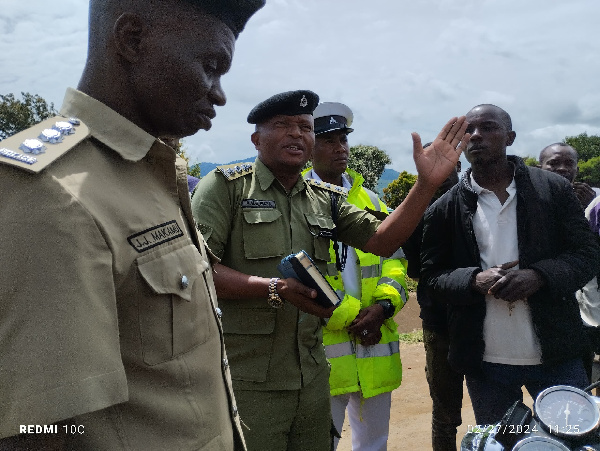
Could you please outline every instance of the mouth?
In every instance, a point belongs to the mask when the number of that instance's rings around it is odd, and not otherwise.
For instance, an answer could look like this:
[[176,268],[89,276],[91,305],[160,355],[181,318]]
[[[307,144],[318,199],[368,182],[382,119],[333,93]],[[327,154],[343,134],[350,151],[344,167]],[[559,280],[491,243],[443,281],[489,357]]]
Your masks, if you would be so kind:
[[300,152],[300,153],[304,152],[304,147],[300,145],[294,144],[289,144],[282,147],[286,150],[295,153]]

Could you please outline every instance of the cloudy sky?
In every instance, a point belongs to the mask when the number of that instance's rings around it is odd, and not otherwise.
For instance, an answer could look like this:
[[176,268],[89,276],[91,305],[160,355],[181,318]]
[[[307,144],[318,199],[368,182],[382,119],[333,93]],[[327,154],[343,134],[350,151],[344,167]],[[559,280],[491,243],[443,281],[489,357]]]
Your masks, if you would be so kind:
[[[253,105],[280,91],[308,88],[318,93],[323,101],[341,101],[352,108],[356,117],[350,143],[375,145],[389,152],[393,169],[414,172],[410,131],[419,131],[424,141],[431,140],[450,117],[465,113],[479,103],[494,103],[511,113],[517,138],[511,152],[520,155],[537,155],[545,145],[579,133],[600,134],[600,40],[597,35],[600,2],[596,0],[343,0],[267,0],[267,5],[254,16],[238,40],[232,69],[222,81],[228,97],[227,106],[219,108],[211,130],[185,139],[184,144],[193,162],[204,161],[222,163],[256,154],[249,137],[254,128],[245,121]],[[87,41],[87,0],[0,0],[0,94],[27,92],[38,94],[60,107],[66,86],[76,86],[85,61]]]

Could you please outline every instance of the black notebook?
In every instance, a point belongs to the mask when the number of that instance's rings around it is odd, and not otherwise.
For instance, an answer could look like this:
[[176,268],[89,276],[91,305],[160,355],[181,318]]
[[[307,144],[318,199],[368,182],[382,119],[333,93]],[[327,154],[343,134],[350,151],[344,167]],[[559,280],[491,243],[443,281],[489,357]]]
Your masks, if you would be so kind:
[[313,300],[325,308],[337,305],[340,301],[339,297],[309,256],[305,251],[301,251],[296,254],[292,254],[282,259],[281,263],[278,265],[278,269],[284,278],[295,278],[307,286],[317,291],[317,297]]

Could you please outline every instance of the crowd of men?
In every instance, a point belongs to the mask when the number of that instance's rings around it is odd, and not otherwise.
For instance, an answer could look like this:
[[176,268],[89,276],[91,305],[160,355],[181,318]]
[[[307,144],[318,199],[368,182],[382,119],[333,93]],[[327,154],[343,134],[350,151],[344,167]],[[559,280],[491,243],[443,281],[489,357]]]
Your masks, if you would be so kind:
[[[59,115],[3,141],[0,157],[0,259],[0,344],[0,449],[171,450],[335,450],[346,410],[352,426],[354,450],[386,450],[392,391],[400,385],[402,372],[395,316],[407,302],[406,272],[418,277],[433,414],[432,438],[435,450],[455,449],[464,376],[478,423],[496,423],[525,387],[533,396],[553,384],[588,385],[591,358],[575,293],[598,274],[600,248],[583,211],[594,199],[591,187],[574,182],[576,151],[559,143],[550,146],[540,154],[541,169],[526,167],[520,158],[505,153],[516,138],[509,114],[495,105],[477,105],[464,116],[451,118],[433,142],[423,147],[418,133],[412,135],[414,159],[419,178],[402,204],[390,213],[375,193],[362,186],[363,176],[347,168],[353,110],[338,102],[321,102],[314,91],[298,90],[276,94],[258,103],[247,115],[257,156],[254,164],[223,166],[201,178],[190,201],[185,162],[176,156],[174,141],[210,127],[216,107],[227,103],[219,80],[231,67],[235,43],[249,18],[264,5],[264,0],[227,1],[195,0],[90,0],[89,55],[77,89],[68,89]],[[280,278],[277,266],[283,257],[305,250],[339,295],[339,304],[324,307],[314,301],[317,292],[293,278]],[[458,182],[456,166],[463,151],[471,167]],[[41,434],[32,433],[25,425],[43,425]]]

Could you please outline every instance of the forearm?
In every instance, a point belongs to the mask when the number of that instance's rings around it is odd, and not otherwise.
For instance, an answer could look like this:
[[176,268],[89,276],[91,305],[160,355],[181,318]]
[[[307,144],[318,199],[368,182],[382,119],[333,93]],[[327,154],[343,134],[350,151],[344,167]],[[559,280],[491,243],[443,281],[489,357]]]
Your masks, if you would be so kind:
[[213,268],[213,277],[217,294],[219,298],[228,299],[263,298],[267,299],[270,279],[262,277],[245,274],[221,264],[216,264]]
[[371,253],[382,256],[389,256],[409,238],[419,223],[433,196],[437,187],[424,183],[419,183],[419,178],[410,191],[405,199],[381,224],[374,234],[365,245],[362,250]]

